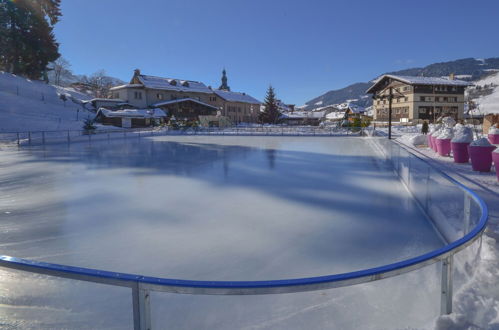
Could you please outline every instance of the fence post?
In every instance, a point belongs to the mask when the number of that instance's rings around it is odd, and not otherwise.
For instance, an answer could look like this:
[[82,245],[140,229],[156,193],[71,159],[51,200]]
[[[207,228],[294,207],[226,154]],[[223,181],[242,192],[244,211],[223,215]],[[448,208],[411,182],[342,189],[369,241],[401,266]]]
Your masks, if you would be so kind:
[[28,132],[28,142],[31,146],[31,132]]
[[150,294],[149,290],[141,289],[140,285],[141,284],[137,282],[132,288],[133,312],[134,330],[151,330],[152,328],[151,318],[150,299]]
[[19,147],[20,143],[20,139],[19,132],[17,132],[17,144]]
[[453,268],[453,256],[451,255],[447,257],[442,261],[442,271],[441,294],[441,315],[447,315],[452,313],[452,308],[453,286],[452,276]]
[[464,203],[464,215],[463,231],[465,236],[469,231],[470,227],[471,209],[471,201],[470,196],[466,193],[465,192]]

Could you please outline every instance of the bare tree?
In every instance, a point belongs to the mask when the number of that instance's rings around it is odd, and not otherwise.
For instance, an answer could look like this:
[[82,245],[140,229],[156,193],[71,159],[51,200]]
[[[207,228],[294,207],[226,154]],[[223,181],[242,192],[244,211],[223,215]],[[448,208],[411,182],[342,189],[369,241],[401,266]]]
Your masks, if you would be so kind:
[[91,85],[93,90],[96,97],[101,97],[105,98],[108,97],[109,91],[114,84],[113,78],[107,76],[105,70],[99,70],[91,75],[88,79],[88,83]]
[[63,57],[59,57],[53,64],[54,82],[55,85],[61,86],[64,80],[70,80],[73,76],[73,74],[70,68],[71,68],[71,64],[65,59]]

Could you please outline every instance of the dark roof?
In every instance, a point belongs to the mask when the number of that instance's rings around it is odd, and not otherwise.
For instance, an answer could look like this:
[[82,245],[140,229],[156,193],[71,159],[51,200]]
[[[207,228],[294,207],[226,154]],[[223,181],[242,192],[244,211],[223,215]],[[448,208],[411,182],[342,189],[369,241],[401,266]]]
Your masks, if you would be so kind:
[[218,109],[218,108],[209,104],[202,102],[192,98],[184,98],[180,99],[172,100],[168,101],[164,101],[153,104],[153,106],[157,107],[161,107],[161,106],[173,104],[180,103],[188,101],[194,102],[207,107],[208,107],[219,110]]

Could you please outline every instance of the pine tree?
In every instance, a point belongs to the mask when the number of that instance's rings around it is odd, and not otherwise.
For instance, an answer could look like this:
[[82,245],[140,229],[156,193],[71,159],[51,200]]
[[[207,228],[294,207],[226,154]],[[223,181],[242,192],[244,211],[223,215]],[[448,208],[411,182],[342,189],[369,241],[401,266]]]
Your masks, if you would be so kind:
[[48,63],[54,61],[60,56],[58,52],[58,46],[53,31],[53,26],[58,20],[61,15],[59,7],[61,0],[18,0],[14,2],[9,0],[0,0],[0,68],[6,71],[26,76],[30,78],[37,79],[44,75]]
[[260,118],[259,118],[262,123],[275,124],[279,121],[280,114],[274,89],[272,86],[269,86],[265,99],[264,106],[264,111],[260,113]]

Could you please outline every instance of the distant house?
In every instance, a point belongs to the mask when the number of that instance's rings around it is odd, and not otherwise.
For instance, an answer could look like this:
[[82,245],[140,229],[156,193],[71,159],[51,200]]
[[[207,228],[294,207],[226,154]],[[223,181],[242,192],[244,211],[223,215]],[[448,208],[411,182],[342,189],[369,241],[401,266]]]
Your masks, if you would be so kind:
[[120,105],[123,105],[127,103],[124,100],[120,99],[97,98],[95,98],[88,101],[92,106],[94,109],[107,108],[114,108]]
[[104,108],[100,108],[96,114],[95,121],[107,125],[111,125],[119,127],[127,128],[146,127],[154,125],[158,125],[164,123],[167,115],[162,109],[127,109],[114,111]]
[[358,118],[360,119],[367,116],[367,112],[365,108],[358,106],[357,106],[353,104],[349,104],[345,111],[345,117],[349,119]]
[[453,74],[449,78],[431,77],[422,77],[390,75],[384,75],[378,79],[367,91],[367,93],[373,94],[373,104],[374,108],[373,115],[374,119],[378,121],[388,121],[388,115],[390,96],[390,90],[392,94],[392,119],[395,121],[416,121],[427,120],[431,122],[435,121],[444,116],[450,116],[456,119],[462,119],[464,114],[464,93],[466,87],[472,85],[471,83],[459,80],[455,80]]
[[286,112],[282,113],[280,117],[280,121],[284,124],[291,125],[305,125],[318,126],[323,119],[324,121],[327,112],[321,111],[293,111],[291,112]]
[[229,119],[234,123],[239,123],[244,122],[249,123],[253,123],[258,121],[260,107],[261,103],[260,101],[245,93],[234,92],[226,90],[212,90],[216,96],[213,103],[221,110],[221,114]]
[[325,116],[326,120],[331,121],[338,122],[336,121],[341,121],[345,120],[345,111],[343,111],[337,110],[339,111],[334,111],[329,113]]
[[112,98],[123,100],[135,108],[160,107],[167,110],[178,119],[185,118],[189,120],[194,120],[200,116],[210,116],[219,114],[227,117],[234,122],[256,122],[258,118],[258,113],[260,101],[244,93],[239,93],[230,91],[225,70],[223,71],[222,84],[218,90],[214,90],[201,82],[197,81],[143,75],[137,68],[129,84],[114,87],[110,89]]
[[199,118],[199,116],[203,116],[216,115],[218,110],[217,107],[211,105],[191,98],[184,98],[182,99],[178,99],[167,101],[159,102],[152,105],[155,107],[160,108],[166,110],[170,116],[175,116],[176,120],[193,121],[197,121]]

